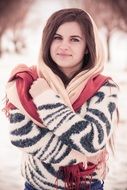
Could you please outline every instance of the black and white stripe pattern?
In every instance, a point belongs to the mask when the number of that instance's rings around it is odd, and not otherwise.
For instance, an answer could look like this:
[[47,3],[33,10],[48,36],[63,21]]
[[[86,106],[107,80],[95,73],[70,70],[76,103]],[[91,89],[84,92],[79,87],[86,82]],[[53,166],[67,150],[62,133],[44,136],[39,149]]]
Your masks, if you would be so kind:
[[[117,97],[118,89],[112,81],[108,81],[102,86],[98,92],[85,103],[77,113],[73,112],[70,108],[66,106],[63,102],[52,90],[48,90],[43,93],[34,99],[34,103],[36,104],[41,119],[43,120],[44,124],[48,128],[41,128],[36,125],[26,116],[17,109],[11,111],[10,120],[10,135],[12,144],[16,146],[21,149],[24,153],[24,158],[22,164],[22,173],[26,180],[32,184],[36,189],[41,190],[50,190],[54,189],[56,177],[58,177],[59,181],[59,185],[58,189],[64,189],[64,184],[60,176],[56,175],[60,166],[76,163],[80,162],[81,156],[84,155],[85,157],[90,156],[97,155],[105,146],[111,135],[113,131],[114,126],[112,124],[116,116],[117,102]],[[73,156],[73,151],[77,153],[78,151],[78,157]],[[94,175],[94,179],[98,179],[96,175]]]

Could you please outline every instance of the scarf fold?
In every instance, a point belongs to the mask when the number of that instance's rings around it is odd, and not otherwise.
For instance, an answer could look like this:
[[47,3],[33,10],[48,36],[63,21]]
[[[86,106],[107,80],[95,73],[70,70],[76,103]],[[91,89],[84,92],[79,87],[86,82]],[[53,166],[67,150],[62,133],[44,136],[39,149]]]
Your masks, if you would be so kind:
[[6,110],[12,109],[16,107],[25,114],[30,117],[33,121],[34,122],[41,127],[43,126],[36,109],[36,107],[29,92],[30,87],[35,80],[37,80],[38,76],[37,74],[36,67],[35,66],[29,67],[24,64],[20,64],[12,70],[11,75],[7,84],[7,88],[6,89],[8,101],[6,108]]

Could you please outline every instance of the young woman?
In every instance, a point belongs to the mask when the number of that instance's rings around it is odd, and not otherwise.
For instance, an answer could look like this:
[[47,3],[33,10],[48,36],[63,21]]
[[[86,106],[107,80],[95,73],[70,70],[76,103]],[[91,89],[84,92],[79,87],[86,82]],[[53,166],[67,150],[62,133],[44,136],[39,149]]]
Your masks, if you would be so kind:
[[95,24],[90,15],[80,9],[74,8],[69,9],[63,9],[56,12],[49,18],[43,32],[42,43],[40,53],[40,57],[38,65],[30,68],[25,65],[20,65],[13,70],[7,85],[7,102],[6,109],[9,114],[11,143],[22,151],[23,155],[21,171],[26,181],[25,186],[25,190],[51,190],[55,189],[62,190],[84,190],[88,189],[95,190],[102,190],[107,169],[108,150],[107,146],[111,145],[113,133],[115,127],[114,123],[117,117],[117,100],[118,88],[111,78],[101,74],[106,60],[104,49],[99,39],[98,32]]

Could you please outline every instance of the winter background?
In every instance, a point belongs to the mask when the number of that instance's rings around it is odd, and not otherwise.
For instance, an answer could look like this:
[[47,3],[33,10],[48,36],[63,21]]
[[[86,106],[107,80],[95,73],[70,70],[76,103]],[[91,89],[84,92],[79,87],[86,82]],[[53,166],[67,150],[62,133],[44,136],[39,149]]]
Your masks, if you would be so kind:
[[[1,128],[0,143],[0,190],[23,190],[24,181],[22,177],[20,172],[20,168],[21,152],[17,149],[10,143],[9,134],[9,129],[8,131],[9,124],[7,119],[2,111],[4,105],[5,89],[5,85],[8,79],[9,75],[11,71],[16,65],[20,63],[24,63],[29,65],[36,64],[38,57],[39,50],[41,39],[42,29],[49,15],[56,10],[63,8],[63,4],[57,2],[56,6],[52,5],[50,0],[50,7],[48,1],[41,5],[34,6],[26,20],[26,25],[30,23],[32,19],[37,19],[38,21],[32,28],[28,27],[21,31],[26,38],[27,42],[27,48],[21,54],[11,53],[5,53],[0,59],[0,124]],[[116,156],[112,160],[110,164],[110,169],[109,174],[106,180],[105,189],[108,190],[127,190],[127,135],[127,117],[126,119],[127,111],[127,102],[126,104],[127,96],[126,97],[127,89],[127,33],[117,32],[112,37],[110,43],[110,47],[111,57],[110,61],[105,66],[104,73],[109,75],[113,77],[113,78],[120,87],[119,98],[120,123],[116,135]],[[4,40],[4,46],[10,49],[14,49],[12,45],[6,37]],[[7,35],[9,36],[12,34],[8,31]],[[44,13],[40,8],[43,6]],[[68,7],[65,4],[64,7]]]

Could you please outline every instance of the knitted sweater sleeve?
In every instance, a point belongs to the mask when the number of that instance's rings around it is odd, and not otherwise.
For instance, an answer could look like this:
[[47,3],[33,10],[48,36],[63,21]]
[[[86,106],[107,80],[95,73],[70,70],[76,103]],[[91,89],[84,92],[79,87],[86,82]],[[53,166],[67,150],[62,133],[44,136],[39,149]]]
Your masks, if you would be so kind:
[[117,99],[118,89],[116,85],[115,85],[113,81],[109,81],[105,83],[93,97],[83,105],[79,113],[75,113],[67,106],[63,102],[57,94],[55,94],[52,90],[48,90],[44,92],[38,96],[34,99],[34,103],[36,104],[40,118],[43,120],[45,126],[54,134],[66,145],[71,148],[80,152],[87,156],[95,155],[99,151],[105,146],[110,137],[112,133],[114,128],[113,123],[116,118],[117,108]]
[[85,161],[85,157],[83,154],[71,149],[71,148],[66,145],[55,135],[47,128],[43,127],[41,128],[39,127],[35,124],[26,116],[18,109],[16,108],[10,111],[9,124],[10,122],[10,137],[11,143],[25,153],[31,154],[33,156],[43,162],[48,163],[60,165],[65,165],[77,163]]

